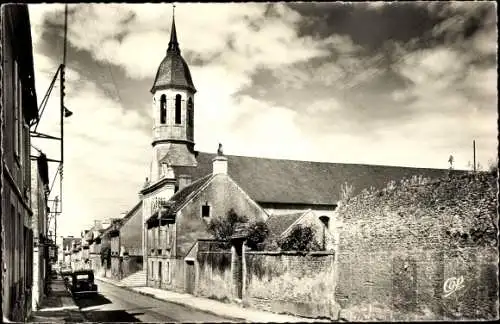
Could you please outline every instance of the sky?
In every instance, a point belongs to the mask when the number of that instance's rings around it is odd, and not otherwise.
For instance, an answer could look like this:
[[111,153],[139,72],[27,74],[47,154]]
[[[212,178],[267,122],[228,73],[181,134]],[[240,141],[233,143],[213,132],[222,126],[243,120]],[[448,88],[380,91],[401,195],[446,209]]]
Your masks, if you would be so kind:
[[[485,169],[497,156],[496,2],[332,3],[277,3],[178,3],[175,9],[177,34],[182,54],[189,66],[197,92],[195,96],[195,150],[214,153],[222,142],[225,154],[342,163],[356,163],[438,168],[447,168],[449,156],[454,155],[454,168],[467,169],[473,158],[472,141],[476,141],[476,159]],[[168,46],[172,17],[172,4],[69,4],[68,10],[66,106],[75,114],[65,120],[63,212],[58,221],[58,235],[78,235],[97,219],[119,217],[138,202],[138,193],[148,175],[152,151],[151,88],[155,74]],[[29,4],[32,32],[37,96],[40,103],[63,56],[64,4]],[[37,131],[57,136],[59,129],[59,90],[57,82],[40,122]],[[58,144],[36,138],[32,143],[52,158],[58,158]],[[59,194],[56,184],[52,196]],[[52,176],[57,166],[51,164]]]

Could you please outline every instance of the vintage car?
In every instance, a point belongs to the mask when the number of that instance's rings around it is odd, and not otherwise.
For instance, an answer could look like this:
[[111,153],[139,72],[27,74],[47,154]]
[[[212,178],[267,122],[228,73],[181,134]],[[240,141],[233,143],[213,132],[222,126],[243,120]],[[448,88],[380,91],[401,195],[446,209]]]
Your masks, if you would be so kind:
[[75,298],[82,295],[93,294],[97,294],[97,286],[94,282],[94,275],[93,270],[78,270],[71,273],[70,279],[67,283],[72,294]]

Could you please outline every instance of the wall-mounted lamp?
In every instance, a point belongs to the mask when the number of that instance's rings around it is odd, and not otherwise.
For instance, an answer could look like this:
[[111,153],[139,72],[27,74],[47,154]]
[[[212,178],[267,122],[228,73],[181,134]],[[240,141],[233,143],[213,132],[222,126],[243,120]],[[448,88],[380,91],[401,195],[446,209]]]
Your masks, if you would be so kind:
[[73,115],[73,112],[68,109],[69,108],[64,107],[64,117],[67,118]]

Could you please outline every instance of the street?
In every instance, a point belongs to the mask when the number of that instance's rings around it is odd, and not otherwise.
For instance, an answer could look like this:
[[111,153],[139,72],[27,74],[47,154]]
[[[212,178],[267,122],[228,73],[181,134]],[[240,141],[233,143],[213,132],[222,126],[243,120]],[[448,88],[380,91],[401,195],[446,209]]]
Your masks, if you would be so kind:
[[118,287],[101,281],[97,281],[99,293],[97,296],[91,296],[74,300],[88,321],[95,322],[241,322],[217,316],[176,304],[163,301]]

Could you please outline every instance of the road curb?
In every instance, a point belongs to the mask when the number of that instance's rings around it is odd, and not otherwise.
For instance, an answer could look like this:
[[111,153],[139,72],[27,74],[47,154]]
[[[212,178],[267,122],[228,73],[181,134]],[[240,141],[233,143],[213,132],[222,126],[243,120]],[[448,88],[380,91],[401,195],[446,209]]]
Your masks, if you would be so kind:
[[153,294],[135,290],[131,287],[124,286],[118,285],[108,280],[102,280],[99,278],[94,278],[97,280],[125,289],[129,291],[153,298],[157,300],[167,302],[178,305],[201,311],[220,317],[230,320],[233,320],[243,322],[249,322],[248,320],[240,318],[223,315],[219,314],[214,311],[198,308],[190,304],[183,303],[178,301],[162,299],[157,297]]

